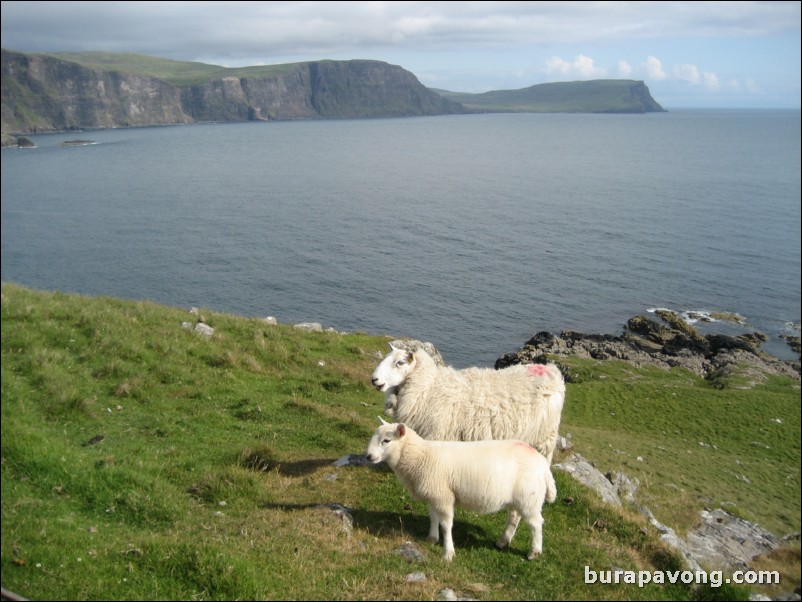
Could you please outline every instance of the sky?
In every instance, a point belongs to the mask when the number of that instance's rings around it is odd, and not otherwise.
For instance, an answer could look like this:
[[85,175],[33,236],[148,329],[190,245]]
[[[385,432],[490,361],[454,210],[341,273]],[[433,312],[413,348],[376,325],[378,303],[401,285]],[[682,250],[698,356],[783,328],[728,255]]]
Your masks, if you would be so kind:
[[665,108],[800,108],[800,1],[561,2],[412,2],[252,2],[180,1],[134,2],[2,1],[2,48],[23,52],[95,51],[126,52],[233,67],[321,60],[371,59],[398,65],[413,73],[425,87],[473,93],[504,89],[519,89],[546,82],[598,79],[644,80],[654,98]]

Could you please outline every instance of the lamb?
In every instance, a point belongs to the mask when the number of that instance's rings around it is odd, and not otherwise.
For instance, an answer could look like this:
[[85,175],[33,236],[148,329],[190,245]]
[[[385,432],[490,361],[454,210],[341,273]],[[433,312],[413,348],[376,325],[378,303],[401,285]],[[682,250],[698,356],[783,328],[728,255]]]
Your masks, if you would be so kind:
[[385,393],[385,413],[412,428],[423,438],[431,440],[474,441],[490,439],[522,439],[539,450],[551,464],[559,435],[559,428],[565,393],[565,382],[559,369],[553,364],[514,365],[503,369],[471,368],[460,370],[436,364],[424,349],[408,350],[391,347],[391,351],[374,370],[371,381],[374,387]]
[[455,555],[452,532],[455,505],[483,514],[508,509],[507,525],[495,545],[500,549],[506,548],[513,538],[522,516],[531,529],[531,548],[526,558],[531,561],[542,552],[542,507],[545,500],[552,504],[556,498],[556,485],[548,463],[543,455],[521,440],[494,440],[467,442],[429,441],[422,438],[411,428],[402,423],[388,423],[380,418],[382,423],[373,434],[367,449],[367,460],[374,464],[385,461],[414,499],[429,502],[430,528],[427,541],[439,542],[439,526],[443,531],[444,560],[451,562]]

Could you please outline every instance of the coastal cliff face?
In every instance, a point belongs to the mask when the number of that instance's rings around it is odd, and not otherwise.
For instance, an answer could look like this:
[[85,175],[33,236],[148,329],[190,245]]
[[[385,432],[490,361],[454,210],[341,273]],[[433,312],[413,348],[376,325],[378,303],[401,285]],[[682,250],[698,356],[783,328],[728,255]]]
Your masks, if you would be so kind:
[[464,109],[459,103],[445,99],[422,85],[413,74],[399,67],[376,61],[353,60],[349,61],[323,61],[297,64],[289,73],[265,77],[224,77],[185,89],[183,97],[185,110],[196,121],[282,120],[304,118],[344,118],[434,115],[464,113]]
[[[309,64],[311,91],[311,102],[319,116],[332,117],[345,117],[342,113],[345,107],[352,107],[359,117],[377,117],[388,113],[398,116],[411,116],[461,113],[466,112],[461,104],[444,98],[420,84],[412,73],[380,62],[363,60],[345,61],[323,61]],[[363,83],[371,81],[371,86]]]
[[139,74],[93,69],[52,57],[12,52],[4,49],[2,53],[2,131],[20,133],[55,131],[71,129],[183,124],[210,121],[241,121],[274,119],[383,117],[450,114],[466,112],[461,104],[444,98],[420,84],[415,76],[400,67],[377,61],[358,60],[299,63],[286,73],[260,77],[217,77],[199,85],[178,88],[158,78]]
[[193,119],[183,110],[180,90],[156,78],[141,75],[89,69],[76,64],[47,57],[25,55],[2,50],[2,132],[24,132],[51,131],[68,129],[191,123]]
[[650,91],[643,81],[638,81],[629,86],[629,101],[633,107],[632,112],[665,112],[665,110],[651,95]]

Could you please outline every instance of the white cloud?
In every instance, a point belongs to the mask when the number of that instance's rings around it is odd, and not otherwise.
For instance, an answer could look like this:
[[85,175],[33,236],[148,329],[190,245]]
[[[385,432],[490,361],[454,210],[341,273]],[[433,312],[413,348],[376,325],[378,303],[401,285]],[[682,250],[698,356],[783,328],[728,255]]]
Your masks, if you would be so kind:
[[632,72],[632,67],[624,60],[619,61],[617,66],[618,74],[622,77],[628,77]]
[[545,65],[546,69],[546,73],[550,75],[557,74],[567,75],[570,70],[570,63],[569,63],[558,57],[552,57],[546,61]]
[[720,89],[721,83],[717,74],[713,72],[701,72],[696,65],[690,64],[682,64],[674,67],[673,74],[676,79],[687,82],[693,85],[702,85],[709,90],[715,91]]
[[571,64],[563,60],[559,56],[554,56],[546,61],[546,72],[550,75],[558,74],[567,75],[569,70],[571,69]]
[[674,67],[673,74],[675,78],[681,80],[694,84],[700,83],[701,77],[699,70],[695,65],[689,64],[682,64]]
[[552,57],[546,61],[545,66],[546,73],[550,75],[577,76],[583,78],[594,78],[606,75],[606,69],[596,66],[593,59],[587,56],[580,54],[571,62],[566,61],[559,57]]
[[593,59],[584,55],[579,55],[574,62],[574,67],[580,75],[587,77],[596,77],[604,75],[606,71],[604,68],[597,68],[594,63]]
[[718,77],[715,73],[711,72],[704,72],[703,75],[704,83],[705,87],[711,90],[718,90],[720,87],[720,82]]
[[649,78],[655,80],[659,81],[667,79],[668,76],[663,69],[661,61],[653,56],[649,56],[643,66],[645,68]]

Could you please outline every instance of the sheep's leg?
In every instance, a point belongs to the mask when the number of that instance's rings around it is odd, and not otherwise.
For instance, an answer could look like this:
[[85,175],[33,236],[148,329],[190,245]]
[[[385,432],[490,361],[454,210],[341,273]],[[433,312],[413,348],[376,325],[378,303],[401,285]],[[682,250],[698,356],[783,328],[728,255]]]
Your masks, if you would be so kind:
[[508,519],[503,533],[496,543],[496,547],[500,549],[506,548],[512,540],[515,534],[521,518],[521,516],[515,509],[511,508],[508,511]]
[[454,557],[455,553],[452,536],[453,517],[454,513],[453,507],[448,507],[446,508],[440,508],[438,512],[440,523],[442,527],[443,533],[444,559],[447,561],[451,561]]
[[434,507],[431,503],[429,506],[430,526],[429,535],[428,533],[427,541],[434,543],[439,542],[439,536],[440,514]]
[[540,509],[538,509],[532,516],[527,518],[527,522],[530,526],[532,539],[531,542],[531,550],[527,557],[528,560],[532,560],[540,554],[542,553],[542,526],[544,521]]

